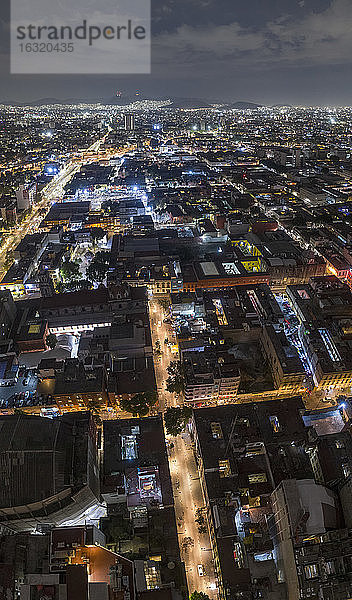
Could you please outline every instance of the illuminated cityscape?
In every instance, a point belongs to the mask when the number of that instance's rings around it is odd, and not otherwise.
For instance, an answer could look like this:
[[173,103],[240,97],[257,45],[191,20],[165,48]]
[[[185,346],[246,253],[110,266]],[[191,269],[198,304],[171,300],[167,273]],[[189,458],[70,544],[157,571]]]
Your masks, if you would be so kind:
[[80,103],[2,104],[0,112],[0,599],[195,600],[299,600],[347,600],[352,594],[352,109],[251,104],[147,99],[138,94],[126,104]]

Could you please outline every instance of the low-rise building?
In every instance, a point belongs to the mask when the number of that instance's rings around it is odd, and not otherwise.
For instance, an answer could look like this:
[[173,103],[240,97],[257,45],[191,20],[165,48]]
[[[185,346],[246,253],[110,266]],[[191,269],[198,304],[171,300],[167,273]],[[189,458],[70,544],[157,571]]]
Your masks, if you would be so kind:
[[296,393],[303,392],[306,387],[307,376],[303,364],[295,347],[287,338],[281,326],[274,325],[263,326],[261,341],[265,354],[269,361],[274,382],[276,388],[285,393]]
[[299,334],[313,375],[316,388],[327,390],[337,388],[349,388],[352,380],[352,337],[351,333],[352,319],[352,294],[350,288],[334,276],[312,278],[309,284],[292,286],[287,287],[287,293],[301,322]]
[[[81,410],[91,405],[104,407],[107,403],[106,380],[106,371],[104,366],[86,365],[78,359],[70,358],[65,360],[60,369],[55,371],[55,377],[52,381],[51,389],[51,393],[54,398],[57,405],[63,412],[70,411]],[[47,381],[42,382],[43,389],[48,388]]]
[[227,353],[208,347],[203,351],[186,351],[182,353],[182,363],[185,376],[185,401],[193,405],[206,405],[230,403],[234,402],[238,393],[240,381],[240,373],[234,357]]
[[1,343],[2,343],[9,339],[11,335],[15,320],[17,312],[16,306],[11,293],[7,290],[0,290],[0,325],[1,323],[0,332],[0,339]]
[[270,286],[278,288],[289,285],[308,282],[310,278],[324,275],[326,271],[326,264],[323,258],[312,251],[304,249],[291,237],[281,229],[273,231],[253,231],[246,235],[236,239],[232,238],[231,241],[237,256],[243,266],[250,271],[262,271],[267,273]]
[[0,449],[2,477],[4,485],[0,486],[0,522],[13,531],[30,531],[45,523],[60,524],[81,514],[99,501],[99,471],[97,451],[96,429],[89,413],[64,414],[55,420],[33,416],[21,415],[0,416]]
[[[108,532],[107,545],[118,553],[131,552],[135,555],[136,583],[136,591],[140,593],[157,588],[163,590],[172,587],[187,594],[187,588],[183,563],[180,558],[172,488],[167,451],[161,416],[135,419],[126,419],[104,422],[103,433],[104,452],[102,486],[102,495],[108,507],[108,515],[102,524],[103,530]],[[124,532],[117,538],[111,530],[115,526]]]

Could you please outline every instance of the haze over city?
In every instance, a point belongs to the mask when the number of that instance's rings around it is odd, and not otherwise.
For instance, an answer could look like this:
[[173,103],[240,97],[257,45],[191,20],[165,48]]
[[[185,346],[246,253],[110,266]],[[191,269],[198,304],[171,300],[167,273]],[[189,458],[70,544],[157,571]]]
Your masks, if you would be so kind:
[[1,5],[1,99],[5,101],[32,101],[41,98],[73,98],[89,100],[108,98],[121,89],[128,95],[139,91],[146,97],[188,97],[216,101],[251,101],[270,105],[279,103],[299,105],[348,105],[351,97],[351,68],[352,42],[350,30],[352,7],[349,0],[253,0],[246,2],[223,0],[164,0],[154,0],[152,4],[152,75],[132,76],[9,76],[9,8],[7,3]]

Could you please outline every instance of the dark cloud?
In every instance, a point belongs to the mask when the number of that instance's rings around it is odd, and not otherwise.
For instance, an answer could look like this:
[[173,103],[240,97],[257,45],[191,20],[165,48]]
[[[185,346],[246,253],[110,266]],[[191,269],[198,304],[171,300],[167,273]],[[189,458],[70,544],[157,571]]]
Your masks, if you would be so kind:
[[148,76],[100,77],[39,77],[10,77],[6,72],[6,17],[3,13],[1,26],[3,30],[2,40],[2,94],[4,98],[24,99],[39,96],[81,97],[110,96],[116,88],[130,92],[137,89],[154,96],[174,95],[232,99],[249,99],[265,102],[315,103],[319,102],[348,104],[352,85],[349,74],[352,66],[352,4],[350,0],[249,0],[245,2],[236,0],[153,0],[153,23],[152,74]]
[[239,71],[244,67],[273,69],[283,65],[295,67],[299,65],[310,66],[315,64],[328,66],[338,64],[347,64],[351,63],[352,45],[351,25],[352,21],[352,3],[348,0],[333,0],[330,6],[319,12],[311,11],[303,15],[282,15],[272,20],[267,20],[260,28],[252,26],[244,26],[237,20],[224,24],[209,24],[205,26],[183,24],[172,32],[164,32],[155,37],[154,46],[160,65],[166,66],[172,61],[180,70],[198,65],[202,70],[218,63],[226,61],[231,70]]

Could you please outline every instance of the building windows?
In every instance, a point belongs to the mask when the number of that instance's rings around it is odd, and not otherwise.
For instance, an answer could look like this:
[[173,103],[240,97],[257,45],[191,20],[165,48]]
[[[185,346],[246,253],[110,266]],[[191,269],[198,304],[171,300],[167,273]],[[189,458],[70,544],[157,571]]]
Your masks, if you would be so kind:
[[326,561],[325,566],[325,568],[326,574],[331,575],[335,574],[336,572],[335,565],[334,561]]
[[323,483],[324,479],[321,467],[319,460],[318,452],[317,448],[312,448],[308,450],[310,461],[315,478],[319,483]]
[[230,461],[227,459],[223,460],[220,460],[218,461],[219,467],[220,478],[224,478],[229,477],[231,476],[231,472]]
[[281,569],[279,569],[277,575],[278,584],[279,583],[284,583],[285,581],[284,571]]
[[161,578],[159,570],[157,566],[150,561],[144,561],[144,572],[147,586],[147,590],[159,589],[161,586]]
[[[352,571],[352,556],[350,555],[348,556],[344,556],[343,561],[343,569],[345,573],[351,573]],[[335,564],[333,563],[334,568],[335,568],[334,572],[336,572]],[[341,568],[341,565],[340,566]]]
[[265,454],[265,448],[263,442],[255,442],[253,443],[247,443],[246,446],[246,452],[245,456],[248,457],[253,457],[253,456]]
[[266,473],[257,473],[259,474],[254,474],[248,475],[248,480],[250,484],[259,483],[265,483],[267,482],[267,478]]
[[137,441],[135,435],[121,435],[121,455],[123,460],[131,460],[136,459],[138,455],[137,448]]
[[311,565],[306,565],[304,568],[305,578],[307,579],[311,579],[315,578],[319,576],[318,565],[316,564],[309,564]]
[[211,430],[213,439],[223,439],[223,435],[220,423],[216,422],[212,422],[211,425]]
[[336,440],[335,444],[337,449],[341,449],[345,448],[344,442],[340,440]]
[[241,418],[237,419],[237,423],[242,425],[248,428],[249,426],[250,428],[250,422],[249,418],[245,417],[243,418]]

